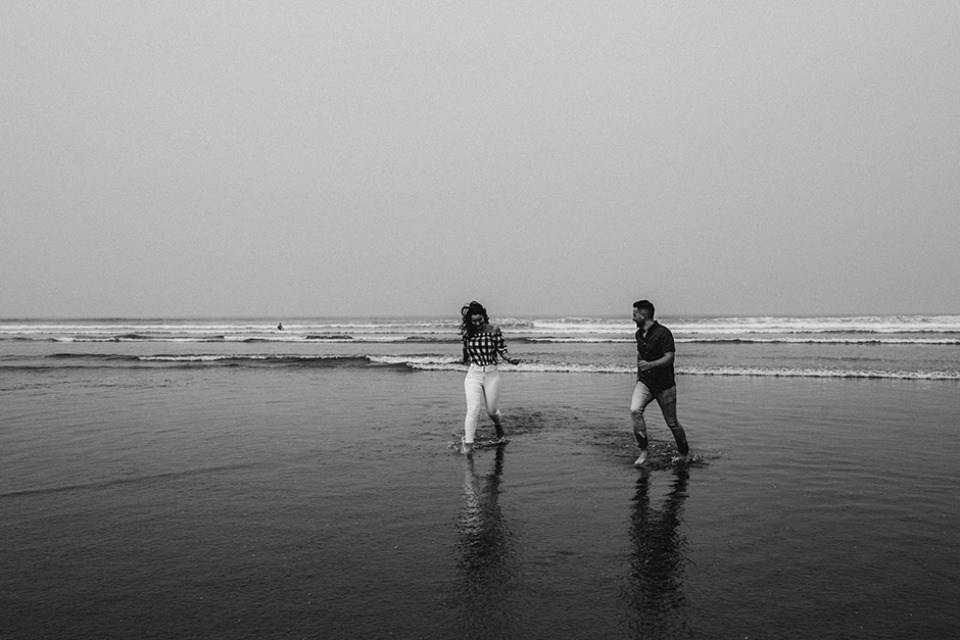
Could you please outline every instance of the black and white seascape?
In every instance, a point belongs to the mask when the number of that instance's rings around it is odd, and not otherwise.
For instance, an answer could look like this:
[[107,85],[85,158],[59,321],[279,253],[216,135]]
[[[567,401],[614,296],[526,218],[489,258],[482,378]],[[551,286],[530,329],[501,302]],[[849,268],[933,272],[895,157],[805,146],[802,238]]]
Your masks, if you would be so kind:
[[[652,461],[637,472],[628,409],[635,358],[629,324],[618,318],[514,318],[500,322],[520,366],[503,366],[506,447],[482,447],[468,460],[455,451],[462,428],[462,370],[455,324],[447,319],[290,319],[279,332],[272,320],[180,320],[0,321],[3,575],[5,637],[381,637],[671,637],[888,638],[945,633],[957,621],[949,600],[958,575],[956,428],[960,317],[844,318],[663,318],[677,335],[682,415],[694,457],[682,465],[659,415],[651,415]],[[480,444],[493,436],[488,421],[480,424]]]
[[953,638],[960,627],[960,464],[960,13],[957,1],[592,0],[455,2],[360,0],[85,0],[0,1],[0,640],[447,640],[814,640]]

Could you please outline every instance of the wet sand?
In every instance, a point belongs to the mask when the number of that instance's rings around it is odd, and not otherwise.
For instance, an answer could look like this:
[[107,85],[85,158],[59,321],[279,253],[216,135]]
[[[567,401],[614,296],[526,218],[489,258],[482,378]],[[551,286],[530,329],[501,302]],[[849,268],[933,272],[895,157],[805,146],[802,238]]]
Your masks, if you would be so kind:
[[652,405],[649,431],[661,455],[638,471],[627,412],[632,382],[629,376],[593,374],[505,374],[502,405],[511,442],[464,458],[451,448],[462,426],[462,378],[457,373],[319,370],[291,375],[282,371],[160,370],[103,380],[70,379],[7,395],[2,411],[2,638],[122,638],[651,637],[899,638],[945,636],[960,622],[952,603],[960,571],[958,480],[955,385],[920,382],[681,378],[679,412],[696,456],[691,465],[674,464],[668,432]]

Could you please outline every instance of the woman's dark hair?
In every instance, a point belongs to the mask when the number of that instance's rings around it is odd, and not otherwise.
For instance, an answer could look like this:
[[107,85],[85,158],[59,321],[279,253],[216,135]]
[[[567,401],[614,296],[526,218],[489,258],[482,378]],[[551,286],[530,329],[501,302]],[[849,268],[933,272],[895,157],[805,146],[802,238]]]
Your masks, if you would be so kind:
[[486,309],[478,301],[472,301],[468,304],[463,306],[461,310],[462,319],[460,331],[461,335],[465,338],[471,337],[475,334],[476,330],[471,321],[472,315],[482,315],[485,323],[489,323],[489,318]]

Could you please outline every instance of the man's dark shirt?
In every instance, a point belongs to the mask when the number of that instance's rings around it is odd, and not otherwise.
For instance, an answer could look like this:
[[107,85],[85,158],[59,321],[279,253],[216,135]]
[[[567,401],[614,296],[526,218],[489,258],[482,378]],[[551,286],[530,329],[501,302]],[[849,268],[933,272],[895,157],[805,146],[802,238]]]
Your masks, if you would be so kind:
[[[648,331],[645,338],[642,327],[636,333],[638,356],[638,365],[641,360],[651,362],[657,360],[670,352],[676,352],[674,339],[670,330],[655,321]],[[638,371],[638,381],[644,383],[654,396],[675,386],[674,364],[656,367],[644,372]]]

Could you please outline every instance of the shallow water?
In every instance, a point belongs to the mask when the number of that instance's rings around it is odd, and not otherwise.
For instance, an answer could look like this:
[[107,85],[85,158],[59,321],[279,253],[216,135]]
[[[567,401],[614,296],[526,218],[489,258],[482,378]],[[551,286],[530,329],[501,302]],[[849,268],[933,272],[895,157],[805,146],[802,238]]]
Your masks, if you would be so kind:
[[636,471],[627,410],[632,384],[630,375],[505,372],[502,404],[511,441],[506,447],[481,449],[469,461],[450,450],[463,426],[461,373],[361,368],[145,368],[45,370],[4,374],[0,429],[1,637],[6,638],[237,638],[500,637],[504,638],[931,637],[950,635],[960,622],[953,605],[960,575],[956,384],[931,381],[681,377],[679,410],[697,458],[685,467],[672,463],[668,432],[654,409],[649,426],[660,456],[647,471]]

